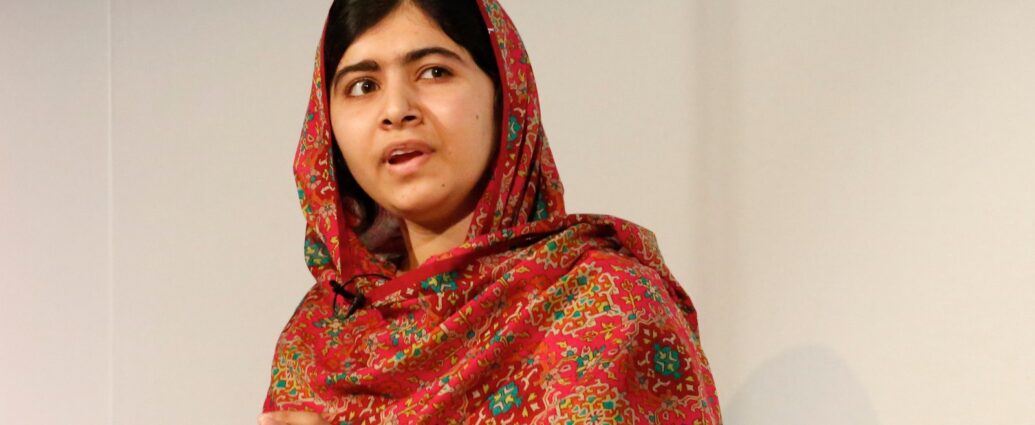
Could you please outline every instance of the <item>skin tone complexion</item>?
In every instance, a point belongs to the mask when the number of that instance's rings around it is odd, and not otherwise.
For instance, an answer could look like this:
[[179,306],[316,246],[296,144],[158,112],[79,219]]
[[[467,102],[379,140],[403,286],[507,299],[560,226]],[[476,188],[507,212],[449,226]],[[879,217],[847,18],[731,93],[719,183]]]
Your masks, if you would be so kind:
[[407,270],[414,268],[433,255],[444,252],[463,243],[479,194],[475,189],[491,159],[496,134],[493,113],[495,91],[491,78],[480,69],[466,50],[454,42],[416,6],[406,2],[375,26],[365,32],[348,47],[331,82],[330,113],[335,137],[353,177],[376,203],[401,219],[408,252]]

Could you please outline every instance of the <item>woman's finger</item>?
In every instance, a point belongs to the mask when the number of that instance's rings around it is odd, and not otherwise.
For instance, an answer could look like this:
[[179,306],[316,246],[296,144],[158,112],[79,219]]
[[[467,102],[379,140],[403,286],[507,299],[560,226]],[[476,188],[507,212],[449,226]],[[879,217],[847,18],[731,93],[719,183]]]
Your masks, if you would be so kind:
[[258,425],[287,425],[275,419],[271,413],[264,413],[257,416],[257,421]]
[[259,425],[330,425],[317,414],[312,412],[296,411],[277,411],[275,412],[268,412],[259,416]]

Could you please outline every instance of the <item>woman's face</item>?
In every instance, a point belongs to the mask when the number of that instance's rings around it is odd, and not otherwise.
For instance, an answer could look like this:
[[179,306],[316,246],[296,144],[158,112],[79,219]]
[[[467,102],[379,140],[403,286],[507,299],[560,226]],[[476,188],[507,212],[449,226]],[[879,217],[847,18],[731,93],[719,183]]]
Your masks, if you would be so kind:
[[352,174],[360,186],[382,207],[402,218],[428,226],[447,225],[472,211],[481,193],[473,192],[489,163],[495,142],[494,87],[491,78],[480,69],[466,50],[454,42],[416,6],[405,3],[355,40],[346,50],[331,81],[330,113],[334,135]]

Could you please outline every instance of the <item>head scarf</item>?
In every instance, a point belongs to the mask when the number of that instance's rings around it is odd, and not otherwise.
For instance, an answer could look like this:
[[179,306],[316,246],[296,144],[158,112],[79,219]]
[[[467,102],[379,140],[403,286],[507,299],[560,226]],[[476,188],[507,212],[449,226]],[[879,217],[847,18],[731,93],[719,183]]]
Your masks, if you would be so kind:
[[301,410],[317,412],[333,424],[426,423],[640,423],[721,424],[714,383],[698,337],[698,324],[691,300],[665,266],[652,232],[628,221],[606,215],[566,214],[563,201],[563,188],[542,126],[536,87],[530,61],[514,25],[496,0],[476,0],[494,49],[503,92],[499,145],[489,180],[478,203],[464,243],[403,274],[384,256],[373,253],[368,240],[352,231],[360,219],[352,208],[344,208],[334,175],[331,128],[323,64],[323,35],[317,48],[311,94],[294,163],[298,194],[306,220],[305,259],[316,281],[285,326],[276,345],[270,384],[262,411]]

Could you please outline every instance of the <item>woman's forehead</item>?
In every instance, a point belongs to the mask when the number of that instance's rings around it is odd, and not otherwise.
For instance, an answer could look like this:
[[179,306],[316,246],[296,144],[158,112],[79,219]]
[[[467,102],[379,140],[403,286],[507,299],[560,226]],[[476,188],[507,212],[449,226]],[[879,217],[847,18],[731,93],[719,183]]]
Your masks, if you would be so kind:
[[364,60],[372,60],[380,63],[403,62],[408,54],[423,48],[435,46],[445,48],[458,54],[462,54],[464,49],[458,45],[428,16],[419,8],[406,2],[379,22],[358,36],[349,46],[344,53],[342,62],[354,62]]

